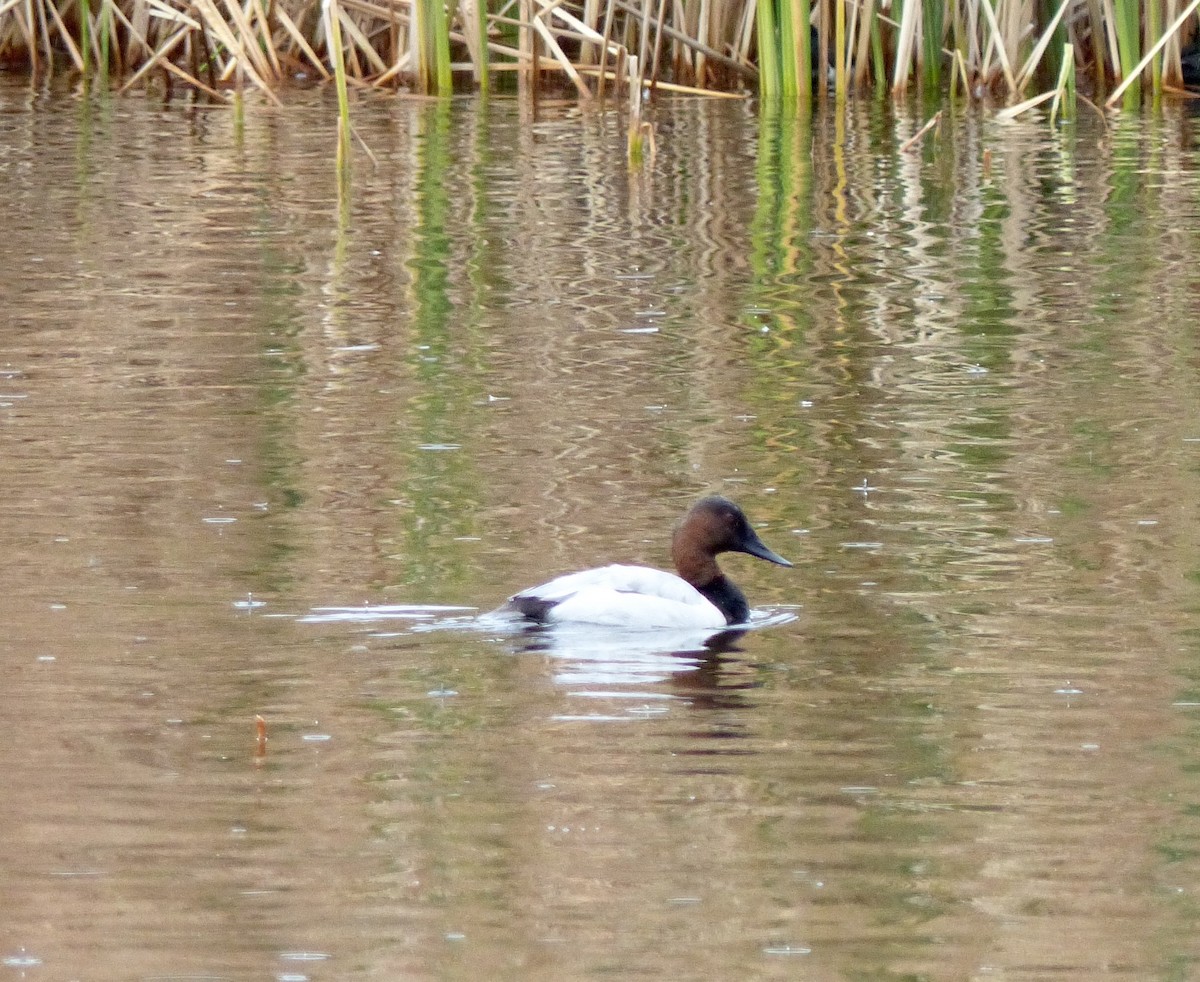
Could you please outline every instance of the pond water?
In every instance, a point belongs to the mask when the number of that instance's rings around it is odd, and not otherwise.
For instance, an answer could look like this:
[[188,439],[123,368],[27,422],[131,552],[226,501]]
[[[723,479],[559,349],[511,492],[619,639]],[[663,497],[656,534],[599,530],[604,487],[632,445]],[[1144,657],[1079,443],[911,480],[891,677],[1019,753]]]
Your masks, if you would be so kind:
[[[569,105],[362,98],[351,189],[339,200],[330,101],[299,93],[284,112],[250,107],[241,133],[228,110],[35,92],[8,81],[0,89],[0,170],[6,213],[0,284],[0,515],[6,558],[0,607],[1,979],[1189,979],[1200,970],[1200,166],[1196,120],[1181,109],[1059,126],[952,110],[912,153],[899,151],[928,113],[871,101],[807,122],[760,113],[753,102],[666,100],[657,108],[657,157],[642,173],[627,169],[621,119]],[[714,491],[736,498],[791,570],[732,555],[723,563],[769,625],[723,644],[605,632],[512,632],[475,618],[516,590],[561,572],[616,560],[667,566],[671,525],[692,499]]]

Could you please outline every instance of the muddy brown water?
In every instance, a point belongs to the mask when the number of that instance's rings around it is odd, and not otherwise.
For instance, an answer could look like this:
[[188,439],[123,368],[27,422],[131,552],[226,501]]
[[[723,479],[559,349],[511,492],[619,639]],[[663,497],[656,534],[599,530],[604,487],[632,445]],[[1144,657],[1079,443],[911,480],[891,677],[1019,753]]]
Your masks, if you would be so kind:
[[[870,103],[807,123],[760,113],[753,103],[665,101],[656,112],[658,156],[643,173],[627,170],[619,118],[552,104],[535,116],[515,100],[360,103],[354,119],[378,166],[358,152],[349,200],[337,202],[331,104],[315,93],[279,112],[251,107],[241,138],[225,110],[41,93],[0,85],[0,167],[6,216],[0,282],[0,526],[5,544],[0,609],[1,959],[11,979],[1191,979],[1200,969],[1200,663],[1196,626],[1200,564],[1200,190],[1194,120],[1181,110],[1052,128],[1042,116],[1003,126],[976,112],[951,113],[915,154],[898,149],[924,122],[915,111]],[[711,491],[737,498],[791,571],[735,555],[724,564],[771,625],[710,649],[665,638],[504,632],[472,617],[551,574],[617,560],[665,566],[670,525],[690,500]]]

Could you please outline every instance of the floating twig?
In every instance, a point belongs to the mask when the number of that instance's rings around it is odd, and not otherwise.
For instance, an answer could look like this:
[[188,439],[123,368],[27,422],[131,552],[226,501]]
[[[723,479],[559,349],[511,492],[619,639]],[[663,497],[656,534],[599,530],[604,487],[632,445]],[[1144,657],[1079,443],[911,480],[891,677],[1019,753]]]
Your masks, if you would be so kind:
[[926,122],[923,127],[900,147],[900,153],[907,152],[924,137],[925,134],[939,124],[943,112],[938,111],[930,120]]

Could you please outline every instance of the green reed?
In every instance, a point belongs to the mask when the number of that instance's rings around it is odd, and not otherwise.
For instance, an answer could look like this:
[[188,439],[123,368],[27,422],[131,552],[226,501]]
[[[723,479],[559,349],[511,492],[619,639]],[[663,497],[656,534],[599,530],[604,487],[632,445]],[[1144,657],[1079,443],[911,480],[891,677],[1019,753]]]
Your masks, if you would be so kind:
[[450,51],[449,21],[445,3],[441,0],[415,0],[413,8],[416,13],[418,64],[418,87],[421,92],[448,95],[452,93],[453,85]]
[[322,8],[328,45],[333,63],[333,71],[338,103],[338,130],[336,156],[336,169],[339,176],[339,185],[348,177],[351,155],[351,130],[346,66],[338,0],[322,0]]
[[761,0],[757,6],[757,19],[759,74],[759,93],[765,99],[775,99],[783,93],[783,72],[781,54],[779,50],[778,23],[773,0]]
[[[1122,77],[1128,79],[1132,77],[1136,65],[1140,59],[1140,0],[1112,0],[1113,17],[1117,42],[1117,53]],[[1136,105],[1140,95],[1140,81],[1135,79],[1126,90],[1126,104],[1130,106]]]
[[1052,127],[1060,113],[1066,121],[1074,118],[1074,107],[1076,102],[1074,54],[1070,45],[1066,45],[1060,61],[1060,71],[1050,111],[1050,122]]

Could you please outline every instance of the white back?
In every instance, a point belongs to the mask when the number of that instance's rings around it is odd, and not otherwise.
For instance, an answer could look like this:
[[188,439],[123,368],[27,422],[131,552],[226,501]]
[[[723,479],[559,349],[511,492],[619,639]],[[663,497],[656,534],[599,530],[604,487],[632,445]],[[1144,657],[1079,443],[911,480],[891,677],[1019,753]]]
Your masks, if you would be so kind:
[[646,567],[615,564],[609,566],[565,575],[534,588],[523,591],[516,596],[536,599],[554,604],[545,615],[550,622],[573,621],[631,628],[690,627],[725,627],[725,616],[697,590],[677,575]]

